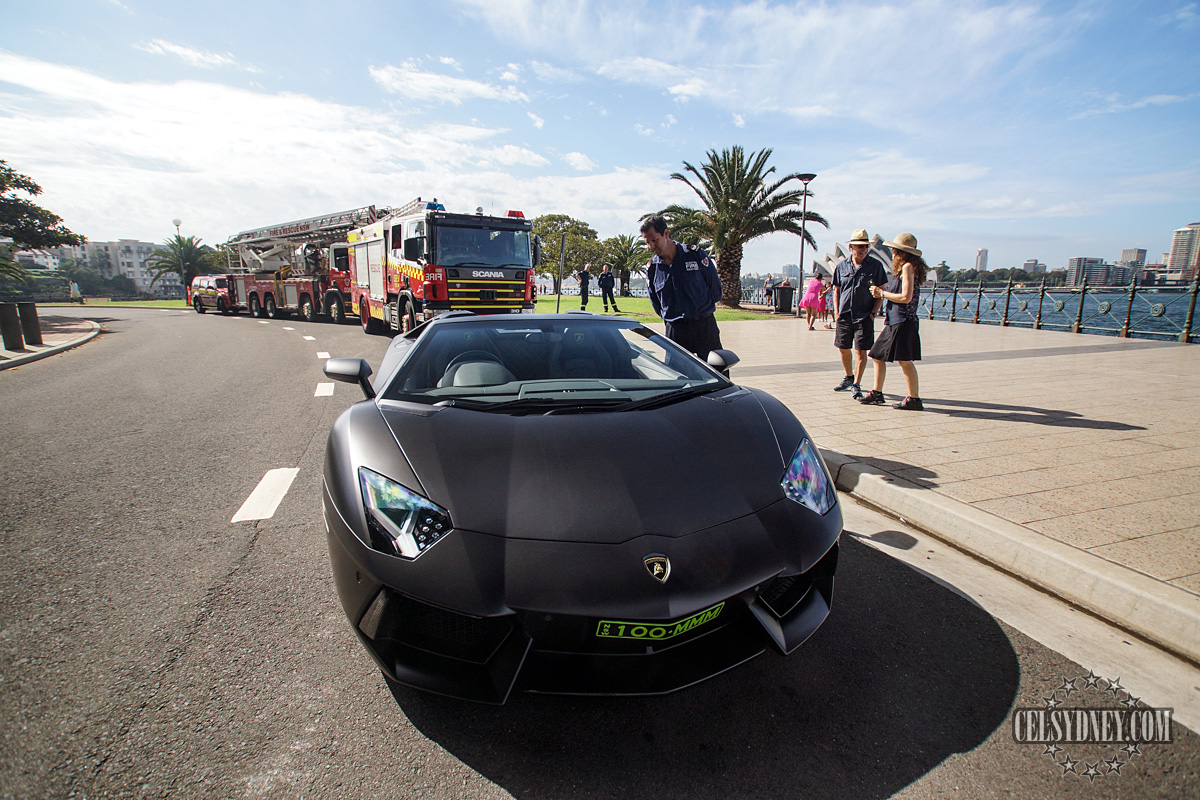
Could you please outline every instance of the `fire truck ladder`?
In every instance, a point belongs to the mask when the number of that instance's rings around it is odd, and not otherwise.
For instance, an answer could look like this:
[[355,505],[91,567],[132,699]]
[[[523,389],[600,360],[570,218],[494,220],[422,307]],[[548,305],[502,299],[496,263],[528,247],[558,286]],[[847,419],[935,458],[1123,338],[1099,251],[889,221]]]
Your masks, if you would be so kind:
[[374,205],[335,213],[242,232],[230,238],[227,242],[232,245],[249,245],[281,240],[295,242],[330,238],[358,227],[370,224],[389,213],[389,209],[377,209]]

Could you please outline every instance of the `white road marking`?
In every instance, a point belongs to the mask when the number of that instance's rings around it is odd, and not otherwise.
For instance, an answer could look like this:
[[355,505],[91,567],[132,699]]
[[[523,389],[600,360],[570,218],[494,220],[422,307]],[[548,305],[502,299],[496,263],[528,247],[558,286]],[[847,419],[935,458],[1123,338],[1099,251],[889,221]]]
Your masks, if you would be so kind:
[[321,351],[316,354],[319,359],[330,359],[330,353]]
[[334,383],[330,382],[322,382],[317,384],[314,396],[319,397],[328,396],[332,396],[334,391]]
[[232,523],[243,521],[267,519],[271,518],[290,487],[299,470],[295,468],[279,468],[268,471],[231,520]]
[[282,330],[286,330],[290,331],[295,330],[293,327],[284,326]]
[[270,324],[270,321],[268,320],[258,320],[259,324]]
[[306,340],[311,341],[315,341],[315,337],[311,336],[304,336],[303,338]]

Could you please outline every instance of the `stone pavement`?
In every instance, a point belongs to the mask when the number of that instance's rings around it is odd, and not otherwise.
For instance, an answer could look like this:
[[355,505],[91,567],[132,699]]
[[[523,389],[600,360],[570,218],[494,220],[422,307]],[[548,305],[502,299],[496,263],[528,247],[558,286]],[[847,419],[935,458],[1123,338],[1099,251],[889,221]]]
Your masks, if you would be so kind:
[[39,320],[43,343],[39,345],[26,344],[24,350],[7,350],[0,346],[0,370],[17,366],[46,357],[76,346],[95,337],[100,331],[100,327],[97,323],[84,319],[43,314],[39,308]]
[[[839,486],[1181,654],[1200,662],[1200,367],[1200,345],[921,320],[924,360],[917,365],[925,412],[902,412],[889,406],[905,394],[903,374],[891,364],[884,388],[888,406],[865,406],[832,389],[844,374],[829,332],[783,316],[769,321],[721,323],[722,343],[743,359],[731,372],[737,382],[769,391],[794,410],[825,455]],[[861,383],[870,390],[871,362]]]

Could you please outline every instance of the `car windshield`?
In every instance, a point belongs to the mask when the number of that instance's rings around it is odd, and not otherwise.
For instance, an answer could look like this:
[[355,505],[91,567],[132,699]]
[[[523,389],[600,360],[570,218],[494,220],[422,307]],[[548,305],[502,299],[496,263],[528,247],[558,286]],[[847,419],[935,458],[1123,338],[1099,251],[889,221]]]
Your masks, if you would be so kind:
[[659,406],[730,386],[726,379],[656,332],[636,322],[607,319],[542,318],[510,315],[432,324],[423,333],[382,394],[383,399],[445,405],[495,413],[548,414],[635,410]]
[[468,266],[473,267],[530,267],[530,236],[527,231],[513,230],[494,230],[479,228],[440,225],[435,227],[436,235],[433,262],[444,267]]

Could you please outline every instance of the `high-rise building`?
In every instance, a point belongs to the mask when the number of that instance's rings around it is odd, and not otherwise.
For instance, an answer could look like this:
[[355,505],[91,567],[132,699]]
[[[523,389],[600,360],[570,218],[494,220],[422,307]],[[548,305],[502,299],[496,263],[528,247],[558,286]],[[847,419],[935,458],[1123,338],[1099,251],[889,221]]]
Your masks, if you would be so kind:
[[97,251],[104,251],[108,257],[108,265],[101,270],[101,276],[108,279],[122,274],[133,281],[138,292],[163,297],[183,297],[183,289],[176,274],[165,274],[155,281],[144,264],[156,250],[166,249],[164,245],[123,239],[115,242],[89,242],[87,246],[89,253],[89,257]]
[[1096,285],[1102,285],[1107,282],[1108,270],[1101,258],[1077,257],[1068,260],[1067,275],[1067,284],[1072,286],[1081,285],[1086,279],[1089,284]]
[[1047,270],[1047,266],[1036,259],[1027,259],[1023,264],[1022,269],[1029,274],[1040,273],[1045,273]]
[[988,248],[982,248],[977,251],[977,254],[975,268],[977,271],[982,272],[987,271],[988,267]]
[[1121,258],[1117,263],[1124,266],[1135,267],[1145,266],[1147,250],[1138,248],[1128,248],[1123,250]]
[[1167,262],[1168,271],[1180,270],[1183,280],[1190,280],[1195,278],[1200,260],[1200,222],[1195,222],[1185,227],[1174,231],[1172,246]]

